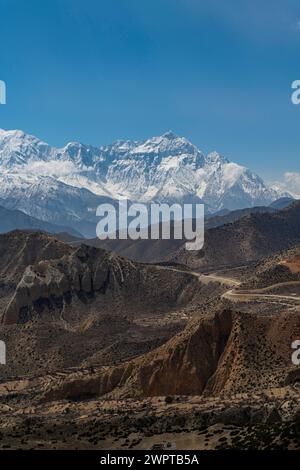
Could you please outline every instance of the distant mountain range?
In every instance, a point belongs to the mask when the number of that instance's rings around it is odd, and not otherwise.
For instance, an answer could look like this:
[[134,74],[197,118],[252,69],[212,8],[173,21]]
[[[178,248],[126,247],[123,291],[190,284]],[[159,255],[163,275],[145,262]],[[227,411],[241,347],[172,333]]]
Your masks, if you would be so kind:
[[46,232],[52,234],[61,234],[61,236],[67,233],[75,237],[81,237],[82,235],[77,231],[67,226],[62,226],[53,224],[48,222],[42,221],[33,217],[29,216],[21,211],[17,210],[10,210],[0,205],[0,233],[4,233],[12,231],[17,229],[20,230],[26,230],[39,231]]
[[[149,239],[145,240],[141,239],[137,240],[123,239],[115,239],[100,240],[96,238],[82,241],[70,236],[68,240],[62,239],[75,245],[75,246],[83,242],[89,245],[108,250],[114,251],[135,261],[142,262],[164,262],[178,256],[186,240],[182,240],[174,239],[173,225],[171,223],[171,240],[166,240],[162,239],[154,240],[150,240],[150,227],[149,230]],[[270,206],[260,206],[232,211],[223,211],[214,215],[205,217],[205,238],[204,251],[206,247],[206,239],[210,237],[211,229],[228,225],[231,226],[236,222],[251,215],[264,214],[268,219],[268,214],[273,214],[286,207],[293,204],[293,199],[287,198],[283,198],[276,201]],[[191,258],[198,258],[197,253],[191,254]],[[181,251],[186,252],[185,247]],[[247,233],[243,236],[247,238]]]
[[0,197],[7,209],[18,209],[31,216],[50,223],[69,226],[89,237],[94,236],[97,219],[95,213],[97,206],[103,202],[112,202],[120,196],[125,197],[132,201],[157,202],[204,202],[208,214],[226,209],[233,210],[256,206],[267,206],[277,199],[290,196],[269,186],[258,176],[247,168],[232,162],[215,152],[205,155],[194,145],[184,138],[169,132],[142,142],[134,141],[118,141],[110,146],[96,147],[73,142],[60,149],[52,147],[38,139],[21,131],[0,131]]

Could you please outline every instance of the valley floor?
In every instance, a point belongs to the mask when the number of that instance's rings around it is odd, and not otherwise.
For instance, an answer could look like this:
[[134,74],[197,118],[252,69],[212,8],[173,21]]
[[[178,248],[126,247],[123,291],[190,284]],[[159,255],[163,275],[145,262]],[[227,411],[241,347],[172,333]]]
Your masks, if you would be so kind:
[[166,398],[162,397],[140,400],[82,400],[78,402],[54,402],[37,406],[21,408],[16,404],[12,407],[8,405],[1,405],[0,449],[98,449],[102,450],[125,449],[138,449],[145,450],[156,448],[173,450],[248,449],[300,449],[300,425],[293,414],[300,404],[299,389],[287,387],[254,395],[245,394],[219,399],[205,399],[201,397],[172,397],[172,403],[166,403]]

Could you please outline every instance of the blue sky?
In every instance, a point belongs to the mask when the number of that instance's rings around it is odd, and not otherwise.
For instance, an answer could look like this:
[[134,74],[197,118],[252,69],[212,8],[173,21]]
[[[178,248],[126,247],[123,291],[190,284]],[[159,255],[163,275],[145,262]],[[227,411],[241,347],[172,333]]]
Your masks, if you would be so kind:
[[150,0],[26,0],[0,0],[1,25],[0,30],[0,79],[7,82],[7,106],[0,106],[0,127],[6,129],[22,129],[43,139],[53,145],[60,146],[71,140],[98,145],[109,143],[120,138],[142,139],[162,133],[169,129],[188,138],[205,152],[216,150],[233,160],[246,165],[268,179],[279,178],[285,172],[299,172],[299,142],[300,108],[291,104],[291,82],[300,78],[300,0]]

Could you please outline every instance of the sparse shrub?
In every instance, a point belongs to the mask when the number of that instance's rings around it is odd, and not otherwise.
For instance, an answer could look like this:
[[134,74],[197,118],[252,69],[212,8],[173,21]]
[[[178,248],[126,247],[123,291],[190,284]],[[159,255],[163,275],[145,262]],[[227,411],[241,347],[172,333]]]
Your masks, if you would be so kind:
[[165,398],[165,402],[168,406],[168,404],[172,404],[174,401],[174,397],[172,396],[166,396]]

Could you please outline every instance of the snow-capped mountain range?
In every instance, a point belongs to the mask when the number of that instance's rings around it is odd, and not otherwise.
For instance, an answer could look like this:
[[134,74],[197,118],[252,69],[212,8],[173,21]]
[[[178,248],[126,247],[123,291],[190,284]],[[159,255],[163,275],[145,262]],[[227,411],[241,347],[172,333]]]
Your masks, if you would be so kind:
[[73,142],[60,149],[52,147],[37,138],[20,131],[8,131],[0,130],[0,198],[4,200],[6,207],[21,210],[27,214],[49,222],[68,224],[89,236],[95,233],[95,211],[100,202],[114,200],[121,196],[133,201],[152,202],[204,202],[208,212],[215,212],[225,208],[230,210],[267,204],[287,194],[268,186],[259,176],[246,168],[230,161],[215,152],[205,155],[194,145],[183,137],[179,137],[171,132],[143,141],[118,141],[110,146],[96,147]]

